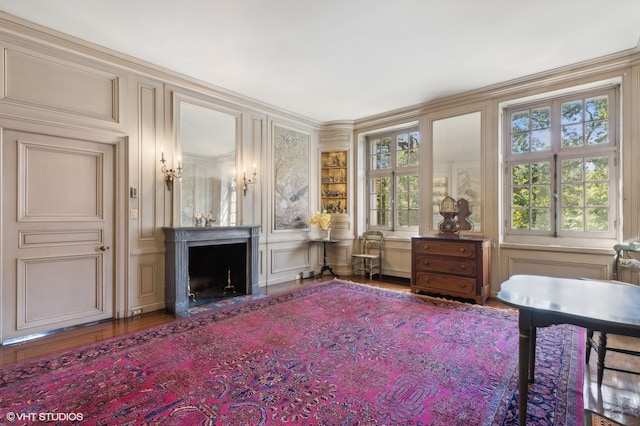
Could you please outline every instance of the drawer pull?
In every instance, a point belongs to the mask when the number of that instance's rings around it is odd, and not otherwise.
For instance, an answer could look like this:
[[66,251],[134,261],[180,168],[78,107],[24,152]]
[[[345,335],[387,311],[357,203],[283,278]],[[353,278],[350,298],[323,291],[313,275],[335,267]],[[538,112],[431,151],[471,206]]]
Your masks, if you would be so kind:
[[466,268],[466,265],[460,265],[460,269],[463,270],[467,269]]
[[462,247],[458,250],[462,253],[463,253],[467,250],[463,247]]

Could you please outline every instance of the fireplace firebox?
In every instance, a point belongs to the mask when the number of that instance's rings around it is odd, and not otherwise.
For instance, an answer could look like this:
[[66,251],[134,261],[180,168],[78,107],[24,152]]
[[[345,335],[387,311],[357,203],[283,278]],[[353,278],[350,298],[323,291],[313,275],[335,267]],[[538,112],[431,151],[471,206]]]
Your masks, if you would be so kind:
[[249,295],[258,293],[258,244],[259,226],[234,226],[230,227],[164,227],[165,237],[165,301],[166,309],[179,315],[185,313],[200,293],[210,295],[235,293]]
[[189,247],[189,281],[190,303],[200,304],[201,299],[211,297],[222,296],[230,294],[246,295],[246,243],[237,243],[233,244],[211,245]]

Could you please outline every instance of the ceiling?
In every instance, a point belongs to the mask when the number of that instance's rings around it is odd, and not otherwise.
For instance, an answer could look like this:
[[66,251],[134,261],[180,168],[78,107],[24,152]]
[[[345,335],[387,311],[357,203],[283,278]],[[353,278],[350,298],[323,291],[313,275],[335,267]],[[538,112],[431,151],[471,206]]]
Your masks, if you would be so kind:
[[181,0],[0,0],[0,9],[8,13],[171,70],[293,113],[322,122],[359,119],[637,47],[640,35],[640,0],[542,0],[530,1],[494,0]]

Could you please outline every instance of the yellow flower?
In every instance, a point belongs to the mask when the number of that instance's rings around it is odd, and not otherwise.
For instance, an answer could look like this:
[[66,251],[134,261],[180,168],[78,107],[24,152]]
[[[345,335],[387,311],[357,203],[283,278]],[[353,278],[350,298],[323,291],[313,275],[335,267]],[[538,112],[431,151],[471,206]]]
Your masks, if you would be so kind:
[[318,225],[322,229],[328,229],[331,224],[331,215],[324,209],[322,213],[318,212],[314,212],[310,217],[308,222],[312,225]]

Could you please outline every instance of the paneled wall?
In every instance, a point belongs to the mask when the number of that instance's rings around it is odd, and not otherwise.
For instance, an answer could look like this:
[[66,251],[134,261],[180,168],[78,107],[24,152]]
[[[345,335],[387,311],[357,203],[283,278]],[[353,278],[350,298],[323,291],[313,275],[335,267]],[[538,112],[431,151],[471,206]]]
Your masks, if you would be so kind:
[[[611,276],[612,247],[598,247],[589,241],[585,244],[564,245],[533,240],[516,244],[505,244],[503,207],[504,203],[503,188],[501,107],[517,100],[548,96],[582,88],[611,85],[620,85],[621,97],[621,177],[623,220],[616,223],[621,241],[637,241],[640,237],[640,194],[637,190],[640,179],[639,121],[640,113],[640,48],[632,50],[512,81],[385,114],[355,121],[355,134],[365,134],[377,128],[385,128],[411,122],[417,119],[420,124],[421,148],[420,184],[432,188],[431,141],[433,120],[443,117],[453,117],[469,112],[482,111],[481,135],[482,199],[482,234],[492,239],[492,257],[490,277],[492,295],[499,291],[500,283],[515,274],[538,274],[571,277],[607,278]],[[402,254],[410,255],[410,241],[406,237],[393,240],[393,251],[388,250],[390,275],[403,276],[409,269],[409,264]],[[355,211],[354,229],[365,229],[365,213]],[[357,186],[355,196],[359,203],[365,204],[364,187]],[[420,234],[434,233],[426,220],[420,226]],[[429,191],[420,191],[423,198]]]
[[518,274],[535,275],[547,275],[565,278],[575,278],[580,277],[596,279],[610,279],[612,275],[612,266],[613,260],[612,255],[604,250],[582,250],[572,252],[554,247],[518,248],[506,245],[501,247],[502,265],[501,276],[508,277]]
[[[127,150],[127,139],[123,132],[121,100],[125,91],[122,84],[124,74],[116,68],[98,62],[80,61],[49,49],[37,49],[10,36],[0,40],[2,52],[2,91],[0,99],[2,142],[2,212],[1,216],[2,284],[1,328],[3,341],[56,329],[118,316],[126,285],[124,240],[117,238],[119,218],[124,211],[124,162]],[[122,283],[118,291],[115,282]]]
[[131,104],[131,127],[135,130],[130,133],[128,180],[128,211],[125,228],[128,232],[129,255],[128,280],[123,308],[119,315],[125,317],[138,310],[150,311],[164,308],[164,276],[163,247],[164,235],[162,227],[171,211],[170,198],[168,198],[162,181],[158,175],[159,153],[164,140],[163,135],[165,130],[163,109],[165,96],[164,86],[161,82],[139,76],[132,76],[129,80],[131,88],[128,99]]
[[[274,136],[276,127],[290,128],[308,137],[308,211],[319,210],[319,151],[337,149],[349,151],[349,204],[346,215],[335,222],[334,233],[341,241],[330,249],[329,259],[342,276],[350,272],[350,254],[356,249],[360,232],[365,228],[365,209],[358,133],[409,122],[420,122],[423,146],[428,150],[429,138],[425,126],[434,117],[452,115],[462,110],[482,110],[482,188],[484,200],[481,229],[493,242],[491,282],[494,294],[502,281],[512,274],[541,272],[572,276],[607,277],[612,251],[503,244],[501,230],[500,105],[511,100],[606,81],[621,81],[622,101],[623,222],[621,240],[637,240],[640,236],[640,177],[638,140],[640,133],[640,50],[625,52],[514,81],[351,122],[320,123],[184,77],[128,57],[52,32],[33,28],[26,22],[0,13],[1,84],[0,101],[0,126],[3,136],[1,236],[2,290],[0,341],[89,320],[92,316],[121,317],[164,308],[164,235],[161,227],[176,225],[175,193],[166,189],[160,171],[160,147],[171,157],[175,155],[174,102],[176,96],[193,96],[235,111],[242,117],[238,165],[257,162],[258,180],[239,201],[240,225],[260,225],[259,270],[260,287],[311,275],[323,261],[319,245],[309,243],[308,228],[282,230],[275,226]],[[30,187],[15,179],[22,159],[15,148],[34,139],[24,134],[46,138],[57,148],[69,145],[81,150],[97,144],[111,152],[109,161],[100,164],[110,170],[109,184],[113,195],[105,198],[104,186],[94,186],[97,195],[78,188],[76,197],[93,197],[109,204],[114,216],[97,215],[109,221],[108,236],[97,241],[72,243],[50,240],[34,254],[24,254],[20,237],[26,225],[38,223],[46,233],[67,223],[86,231],[91,229],[87,220],[58,216],[52,226],[18,216],[16,201]],[[96,294],[105,304],[96,304],[71,318],[49,315],[32,294],[38,294],[38,284],[20,280],[17,267],[27,259],[52,259],[59,255],[79,256],[88,251],[98,263],[108,259],[108,271],[102,271],[88,290],[69,280],[51,280],[58,286],[50,294],[52,304],[61,303],[71,294]],[[49,168],[56,163],[56,150],[50,149],[29,172],[46,184],[86,179],[76,164],[63,170]],[[383,269],[389,275],[410,278],[410,239],[405,237],[389,239]],[[25,321],[18,323],[15,315],[20,306],[44,310],[36,327],[24,327]],[[45,211],[56,212],[56,204],[65,200],[38,197]],[[421,168],[422,180],[428,183],[432,172],[427,164]],[[40,271],[40,277],[54,275]]]
[[[316,154],[320,123],[181,77],[117,53],[91,47],[85,42],[75,43],[57,33],[31,30],[28,23],[0,14],[0,35],[2,92],[0,99],[0,126],[3,137],[1,241],[2,289],[0,341],[15,341],[29,335],[104,318],[123,317],[164,308],[165,254],[163,226],[179,226],[175,191],[168,191],[160,171],[161,148],[172,159],[180,152],[175,143],[174,101],[181,97],[193,97],[237,112],[240,119],[237,153],[238,165],[257,163],[258,178],[244,196],[238,195],[239,225],[260,225],[259,248],[259,280],[261,287],[307,275],[317,269],[317,247],[308,243],[309,229],[280,232],[273,227],[273,128],[277,125],[296,129],[308,136],[308,153]],[[54,217],[51,223],[14,214],[19,208],[14,200],[30,196],[29,206]],[[94,214],[104,225],[101,229],[75,210],[94,204],[100,207]],[[89,168],[76,152],[95,152],[94,145],[106,150]],[[45,235],[47,240],[25,250],[24,242]],[[20,164],[28,165],[28,182],[12,178],[21,174]],[[308,165],[310,181],[316,179],[312,156]],[[39,149],[20,151],[29,142]],[[80,238],[73,235],[97,235],[101,238]],[[32,182],[42,182],[48,185],[28,186]],[[53,236],[67,236],[61,241]],[[28,227],[38,228],[35,234]]]

